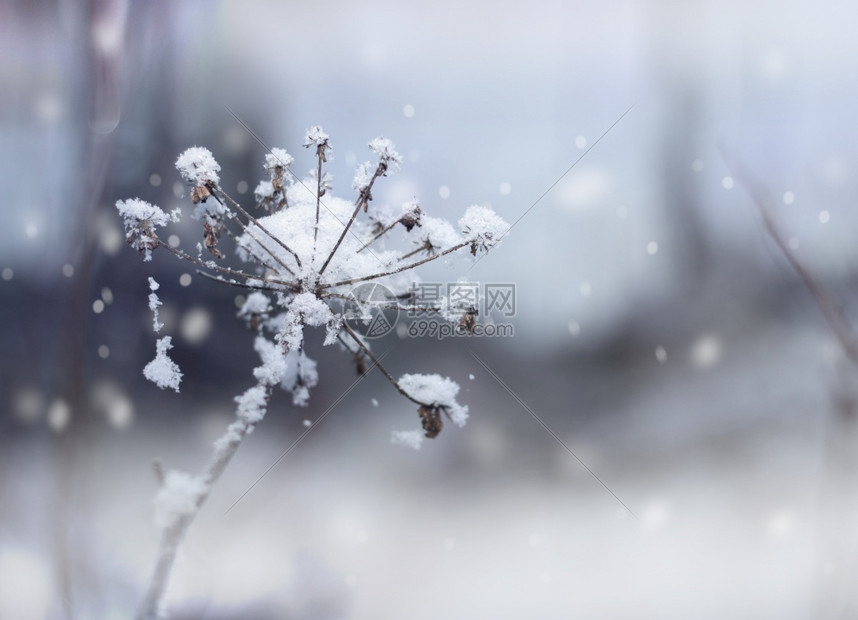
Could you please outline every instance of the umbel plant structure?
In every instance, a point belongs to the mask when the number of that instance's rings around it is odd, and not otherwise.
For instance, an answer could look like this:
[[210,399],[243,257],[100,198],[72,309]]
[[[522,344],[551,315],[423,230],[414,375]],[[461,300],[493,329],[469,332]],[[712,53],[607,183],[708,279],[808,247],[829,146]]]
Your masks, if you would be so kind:
[[[397,379],[384,368],[355,324],[371,320],[370,309],[415,310],[411,296],[419,266],[459,252],[477,259],[501,241],[511,227],[487,206],[470,206],[455,226],[445,220],[429,216],[415,200],[396,208],[371,206],[375,182],[398,171],[402,159],[389,139],[378,137],[368,144],[376,159],[359,165],[352,184],[357,197],[351,201],[332,195],[332,178],[324,169],[332,147],[328,135],[316,125],[306,131],[303,146],[314,151],[316,165],[305,178],[299,178],[290,170],[294,160],[283,148],[271,148],[262,164],[268,176],[255,187],[255,216],[232,198],[220,184],[220,167],[210,151],[201,147],[188,148],[176,161],[177,170],[190,186],[195,219],[201,222],[202,240],[190,251],[163,240],[159,230],[181,219],[181,208],[168,212],[139,198],[117,201],[116,206],[125,226],[126,240],[147,262],[162,249],[191,264],[206,278],[249,291],[238,314],[255,334],[254,347],[262,361],[253,371],[255,384],[236,397],[236,418],[214,445],[210,461],[198,476],[171,469],[162,475],[162,486],[156,498],[156,521],[162,536],[155,571],[138,618],[159,618],[163,597],[179,543],[244,438],[263,420],[275,387],[290,392],[294,405],[306,405],[318,378],[317,364],[304,353],[304,331],[309,327],[325,329],[324,345],[338,345],[351,357],[360,375],[376,367],[401,395],[416,405],[422,428],[393,432],[392,441],[418,448],[425,437],[434,438],[441,432],[445,418],[462,427],[468,418],[468,407],[457,402],[459,384],[438,374],[403,374]],[[156,357],[144,368],[144,376],[162,388],[180,389],[182,373],[168,353],[173,346],[169,335],[156,340]],[[434,306],[420,305],[419,312],[431,311],[465,331],[475,329],[477,310],[442,295]],[[355,292],[368,283],[377,284],[391,293],[381,301],[362,299]],[[149,303],[156,332],[160,331],[158,283],[150,277]],[[230,240],[241,263],[232,263],[221,242]]]

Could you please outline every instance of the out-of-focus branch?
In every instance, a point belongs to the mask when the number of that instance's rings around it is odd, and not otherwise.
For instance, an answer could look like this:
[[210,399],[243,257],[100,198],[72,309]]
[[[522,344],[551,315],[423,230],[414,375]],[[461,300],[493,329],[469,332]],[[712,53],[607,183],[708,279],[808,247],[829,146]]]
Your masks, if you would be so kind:
[[858,345],[852,325],[846,316],[841,306],[835,298],[811,272],[790,247],[772,211],[773,200],[769,190],[747,167],[729,157],[722,151],[722,155],[729,169],[738,182],[746,188],[760,213],[767,232],[792,268],[796,272],[819,307],[827,323],[834,333],[841,347],[851,362],[858,366]]

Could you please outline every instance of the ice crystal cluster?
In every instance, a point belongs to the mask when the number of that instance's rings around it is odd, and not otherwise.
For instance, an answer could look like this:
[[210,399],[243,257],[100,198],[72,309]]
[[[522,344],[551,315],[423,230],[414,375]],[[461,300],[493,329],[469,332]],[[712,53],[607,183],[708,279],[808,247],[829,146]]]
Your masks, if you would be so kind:
[[[376,366],[402,395],[417,405],[422,431],[395,431],[392,440],[418,448],[423,437],[436,437],[445,418],[460,426],[466,423],[469,409],[457,401],[459,385],[440,375],[403,374],[398,380],[381,367],[368,342],[349,323],[354,288],[365,283],[380,283],[394,296],[385,303],[399,310],[409,309],[409,292],[419,280],[414,270],[427,262],[458,252],[475,257],[490,250],[507,232],[510,226],[487,206],[470,206],[456,224],[428,215],[415,200],[399,206],[372,205],[374,184],[397,171],[402,161],[391,140],[379,136],[368,143],[372,158],[358,166],[352,181],[353,198],[333,196],[331,176],[323,169],[333,148],[329,137],[320,126],[306,131],[303,144],[316,157],[312,171],[301,179],[292,172],[294,158],[283,148],[273,148],[264,155],[261,168],[266,175],[255,188],[256,206],[246,210],[228,195],[220,183],[220,166],[208,149],[194,146],[181,154],[175,163],[178,170],[191,189],[191,201],[197,206],[192,216],[201,222],[202,239],[191,253],[163,242],[157,230],[179,219],[179,211],[168,213],[140,199],[119,201],[116,206],[124,221],[127,241],[148,261],[154,249],[161,248],[195,265],[203,276],[250,290],[238,314],[256,333],[255,348],[262,362],[253,372],[257,384],[236,398],[238,424],[252,427],[263,418],[272,390],[277,386],[291,393],[294,404],[305,405],[318,380],[317,365],[304,351],[304,333],[307,328],[325,329],[324,345],[338,345],[349,354],[361,374]],[[172,344],[167,336],[158,341],[156,359],[147,367],[146,376],[162,387],[177,388],[182,374],[166,354]],[[435,310],[446,319],[472,326],[476,309],[466,309],[468,321],[462,323],[462,314],[449,299],[441,299]],[[234,242],[234,256],[229,256],[220,243],[223,237]],[[152,288],[151,308],[156,313],[158,301]]]

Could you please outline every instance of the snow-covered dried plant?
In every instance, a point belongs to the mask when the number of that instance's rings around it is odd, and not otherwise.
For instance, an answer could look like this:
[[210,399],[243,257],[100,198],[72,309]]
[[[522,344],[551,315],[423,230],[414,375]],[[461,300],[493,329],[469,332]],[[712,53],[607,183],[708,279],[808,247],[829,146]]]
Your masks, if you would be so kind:
[[[468,207],[456,228],[447,221],[427,215],[415,200],[396,208],[370,206],[376,181],[397,171],[402,160],[390,140],[379,137],[368,143],[375,160],[360,164],[352,180],[356,196],[352,201],[331,195],[331,176],[323,169],[332,148],[328,135],[316,125],[306,132],[303,146],[314,150],[316,164],[307,177],[300,179],[290,171],[294,160],[283,148],[273,148],[265,155],[263,166],[268,175],[255,189],[257,216],[250,213],[229,196],[220,183],[220,167],[210,151],[201,147],[188,148],[176,161],[177,169],[190,186],[195,218],[201,222],[202,238],[192,253],[163,241],[158,230],[181,218],[180,209],[168,213],[138,198],[116,202],[125,226],[127,241],[148,261],[160,247],[195,266],[206,278],[250,290],[238,314],[256,334],[254,346],[262,361],[252,372],[256,383],[236,398],[236,419],[215,443],[212,458],[200,476],[171,470],[162,476],[162,488],[156,499],[157,521],[163,535],[155,573],[139,616],[156,618],[177,547],[211,489],[243,440],[265,416],[273,390],[278,386],[290,392],[295,405],[307,405],[310,389],[318,383],[317,364],[304,353],[304,332],[308,326],[325,329],[324,345],[339,345],[352,359],[361,375],[376,366],[400,394],[416,405],[422,429],[393,432],[392,441],[419,448],[424,437],[435,438],[442,429],[444,417],[462,427],[468,418],[468,407],[456,401],[460,386],[448,378],[433,374],[405,374],[396,379],[381,364],[355,325],[355,315],[356,287],[370,283],[381,285],[391,294],[380,306],[409,311],[411,293],[419,280],[414,268],[464,249],[474,257],[493,248],[510,229],[507,223],[486,206]],[[162,388],[179,389],[182,374],[168,355],[170,336],[158,339],[156,358],[145,367],[144,375]],[[474,329],[476,309],[459,307],[443,296],[433,310],[446,320],[458,321],[460,328]],[[149,308],[154,312],[154,330],[159,332],[157,283],[150,277]],[[221,237],[229,237],[242,264],[228,264]],[[384,247],[398,233],[405,250]]]

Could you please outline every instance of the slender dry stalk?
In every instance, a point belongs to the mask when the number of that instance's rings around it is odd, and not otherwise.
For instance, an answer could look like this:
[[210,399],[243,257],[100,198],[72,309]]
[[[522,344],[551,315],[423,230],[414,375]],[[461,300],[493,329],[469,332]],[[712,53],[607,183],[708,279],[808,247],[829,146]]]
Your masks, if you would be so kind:
[[737,162],[728,160],[725,154],[724,158],[735,178],[748,190],[763,221],[765,229],[791,267],[799,277],[819,308],[845,354],[853,364],[858,365],[858,344],[853,327],[847,318],[841,305],[827,289],[811,272],[791,248],[771,210],[774,203],[770,192],[746,167]]
[[[208,463],[198,478],[200,482],[200,492],[195,496],[193,509],[176,516],[168,526],[163,529],[159,543],[154,571],[147,590],[136,616],[137,620],[156,620],[164,616],[161,606],[180,545],[210,494],[214,486],[238,450],[245,437],[252,432],[256,424],[238,420],[231,424],[224,435],[215,444],[215,448]],[[270,397],[271,387],[259,383],[266,391],[266,400]]]

